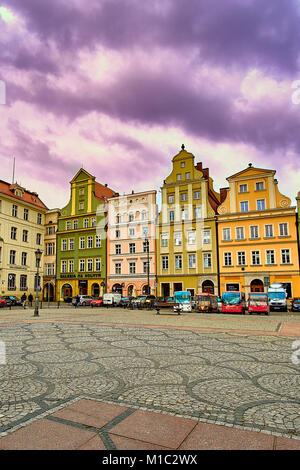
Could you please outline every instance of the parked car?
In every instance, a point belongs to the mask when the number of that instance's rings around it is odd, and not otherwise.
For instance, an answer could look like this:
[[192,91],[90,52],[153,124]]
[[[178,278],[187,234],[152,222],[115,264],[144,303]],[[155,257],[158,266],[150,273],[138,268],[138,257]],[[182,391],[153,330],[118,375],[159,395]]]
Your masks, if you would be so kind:
[[155,296],[153,295],[147,295],[145,300],[144,305],[149,306],[147,305],[151,304],[153,305],[155,301]]
[[1,298],[0,299],[0,308],[3,308],[7,305],[5,299]]
[[133,297],[122,297],[120,301],[120,306],[123,307],[127,307],[130,303],[132,301]]
[[99,298],[94,299],[90,302],[90,306],[93,307],[99,307],[103,305],[103,297],[99,297]]
[[137,297],[132,300],[132,301],[136,306],[140,306],[143,307],[146,301],[146,296],[137,296]]
[[[86,295],[79,295],[79,304],[77,305],[83,306],[90,305],[90,304],[93,299],[93,297]],[[72,298],[72,304],[75,305],[76,305],[77,301],[77,296],[76,296]]]
[[6,301],[6,305],[9,306],[22,305],[22,302],[20,298],[13,296],[3,296],[2,298]]
[[300,298],[293,298],[292,303],[291,310],[295,312],[296,311],[300,311]]
[[105,293],[103,297],[103,304],[106,305],[113,305],[111,306],[119,305],[122,297],[120,293],[114,292],[112,293]]

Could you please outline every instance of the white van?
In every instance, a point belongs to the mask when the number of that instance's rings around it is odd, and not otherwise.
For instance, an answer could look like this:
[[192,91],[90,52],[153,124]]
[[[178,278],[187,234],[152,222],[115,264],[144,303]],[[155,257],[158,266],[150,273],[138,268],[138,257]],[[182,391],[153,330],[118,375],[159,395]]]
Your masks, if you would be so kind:
[[120,293],[107,293],[103,295],[103,305],[120,305],[121,300],[122,296]]

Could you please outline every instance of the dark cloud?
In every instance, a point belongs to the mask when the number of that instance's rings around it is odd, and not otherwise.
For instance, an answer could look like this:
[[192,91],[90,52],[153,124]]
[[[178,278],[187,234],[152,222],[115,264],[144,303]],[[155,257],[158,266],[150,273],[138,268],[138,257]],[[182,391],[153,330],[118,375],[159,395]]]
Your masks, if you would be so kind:
[[[45,42],[53,39],[62,50],[77,51],[85,47],[91,49],[100,44],[111,48],[122,49],[132,47],[145,47],[164,46],[183,53],[183,49],[195,48],[202,60],[225,66],[260,66],[277,72],[296,73],[298,65],[300,32],[299,25],[300,16],[298,0],[229,0],[223,3],[218,0],[192,0],[160,1],[162,8],[149,8],[146,2],[134,0],[105,0],[79,4],[70,0],[53,0],[49,3],[38,0],[10,0],[6,5],[22,14],[26,20],[29,29]],[[166,14],[161,13],[165,4]]]

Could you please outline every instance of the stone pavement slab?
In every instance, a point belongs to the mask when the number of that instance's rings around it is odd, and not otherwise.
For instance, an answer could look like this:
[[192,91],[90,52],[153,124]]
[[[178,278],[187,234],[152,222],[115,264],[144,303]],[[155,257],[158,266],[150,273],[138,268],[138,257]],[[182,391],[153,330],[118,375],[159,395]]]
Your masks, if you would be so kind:
[[[124,408],[96,401],[83,399],[72,405],[66,407],[59,413],[52,413],[48,417],[39,419],[0,439],[0,450],[132,450],[180,450],[184,451],[195,450],[300,450],[300,440],[283,438],[260,432],[251,431],[220,425],[205,423],[190,419],[160,413],[141,410],[126,410],[132,412],[128,415],[124,412]],[[96,426],[91,425],[92,412],[93,408],[98,419]],[[69,409],[73,408],[72,415]]]

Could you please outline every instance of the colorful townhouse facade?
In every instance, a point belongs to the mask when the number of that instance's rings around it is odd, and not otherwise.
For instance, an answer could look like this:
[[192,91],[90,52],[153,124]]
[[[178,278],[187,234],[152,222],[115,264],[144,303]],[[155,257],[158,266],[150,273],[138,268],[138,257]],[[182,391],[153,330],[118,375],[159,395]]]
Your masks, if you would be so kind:
[[246,296],[250,292],[266,292],[268,285],[275,283],[281,283],[285,285],[289,297],[300,296],[299,267],[299,254],[296,218],[296,207],[291,205],[291,200],[280,193],[274,170],[253,167],[250,163],[247,168],[227,178],[230,187],[221,189],[221,198],[222,202],[218,208],[217,224],[218,228],[219,266],[221,292],[236,290],[245,292]]
[[56,293],[57,301],[79,295],[89,295],[97,297],[106,291],[106,257],[107,249],[106,245],[107,229],[107,199],[119,195],[107,186],[96,182],[95,177],[81,168],[70,182],[71,188],[70,202],[62,209],[58,221],[56,269]]
[[52,301],[56,299],[56,234],[58,227],[58,218],[60,215],[60,209],[50,209],[45,214],[45,228],[44,245],[43,268],[43,300],[48,301]]
[[155,295],[156,291],[156,286],[155,227],[157,214],[156,191],[152,190],[143,192],[127,194],[122,196],[112,198],[108,200],[108,228],[107,251],[107,287],[108,292],[119,292],[124,296]]
[[20,298],[25,293],[28,298],[29,293],[35,296],[36,284],[37,281],[39,289],[43,284],[43,270],[39,268],[39,275],[37,279],[37,265],[35,252],[39,249],[43,252],[44,240],[44,230],[45,214],[47,210],[46,205],[42,202],[37,193],[29,191],[18,184],[11,184],[4,181],[0,181],[0,295],[12,295]]
[[180,152],[172,159],[172,170],[161,188],[162,204],[158,219],[157,228],[156,262],[157,268],[157,295],[164,297],[173,296],[175,291],[189,290],[193,296],[202,292],[209,292],[217,294],[219,290],[218,273],[218,260],[216,218],[216,212],[220,202],[220,196],[213,188],[213,182],[208,169],[202,167],[202,163],[194,163],[195,158],[193,154],[186,151],[183,144]]

